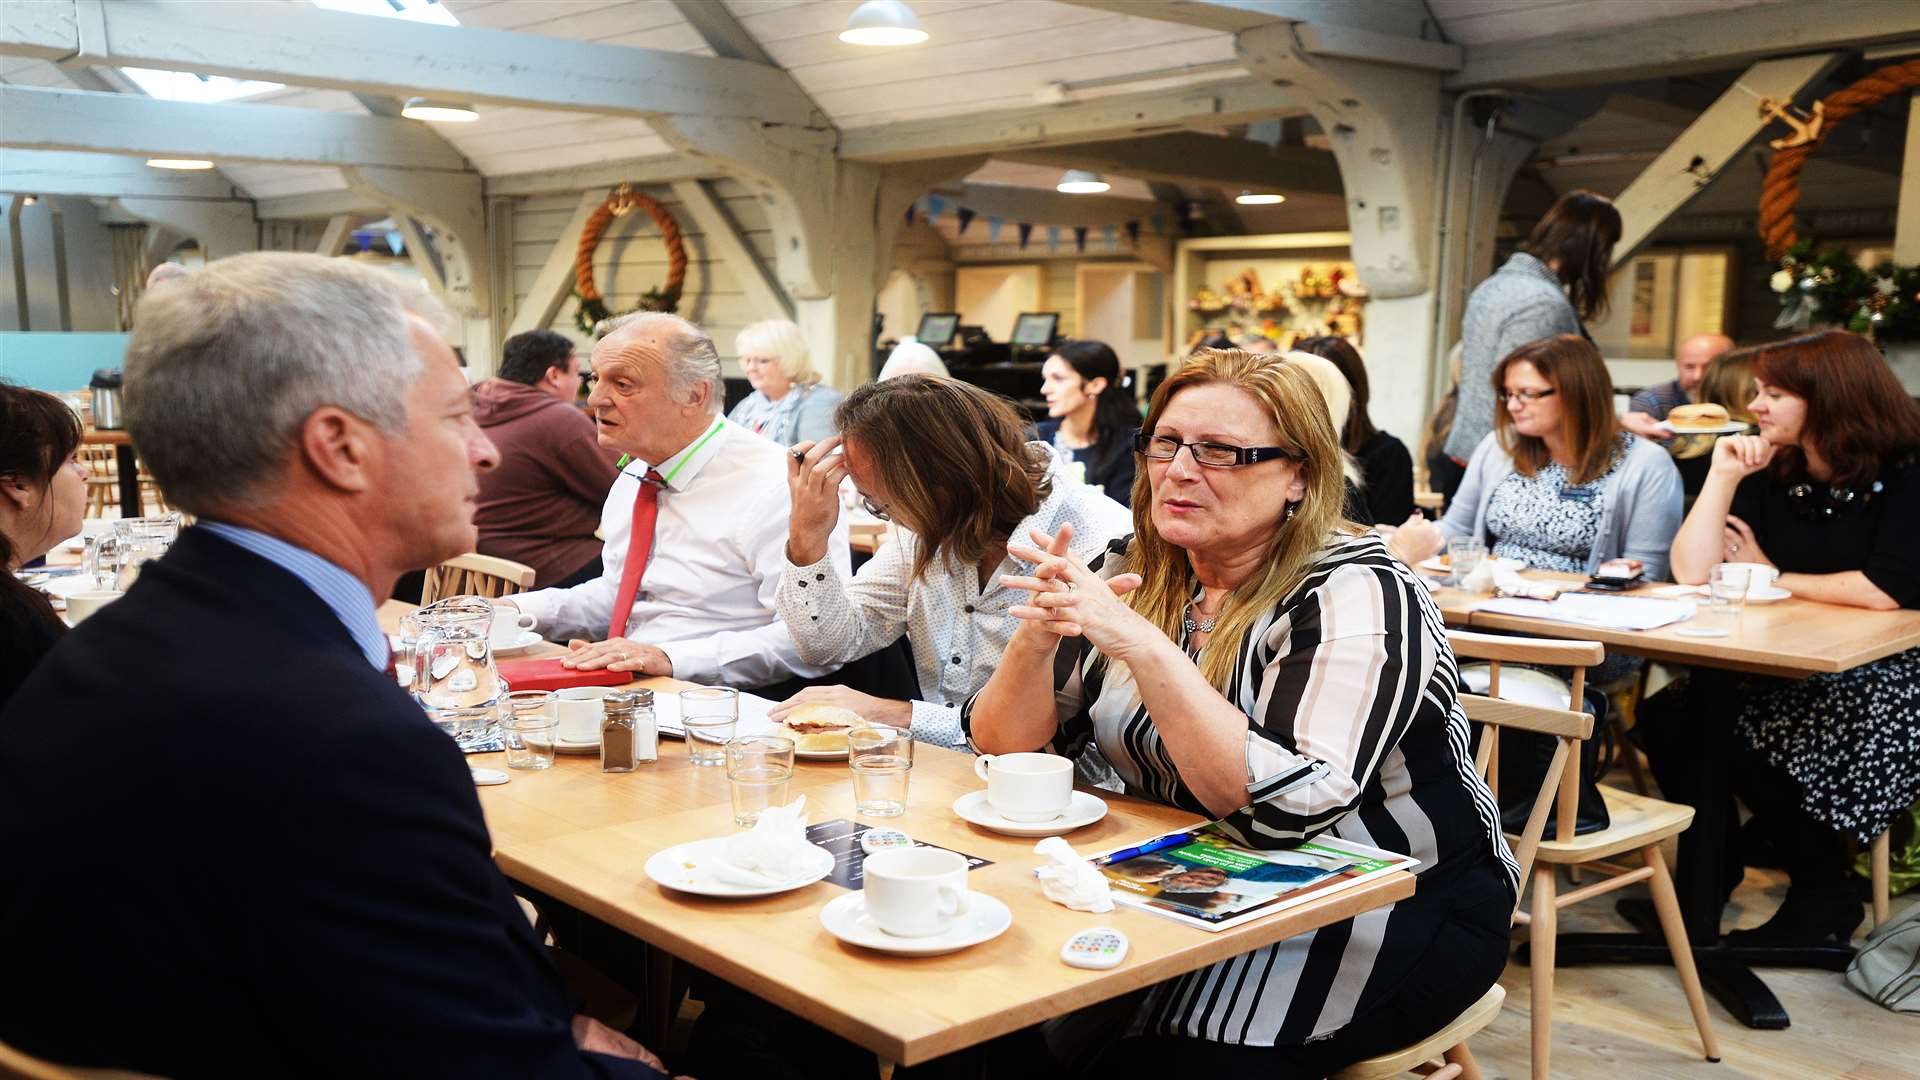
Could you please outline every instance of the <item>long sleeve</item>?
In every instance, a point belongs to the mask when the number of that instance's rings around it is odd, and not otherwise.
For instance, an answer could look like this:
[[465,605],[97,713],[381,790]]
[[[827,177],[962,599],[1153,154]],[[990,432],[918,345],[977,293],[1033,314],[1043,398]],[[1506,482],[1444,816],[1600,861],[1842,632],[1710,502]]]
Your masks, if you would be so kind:
[[831,555],[805,567],[786,562],[775,598],[776,610],[789,628],[801,658],[811,664],[837,666],[864,657],[890,644],[906,631],[913,555],[919,540],[904,531],[894,542],[884,544],[849,582]]
[[1622,514],[1624,518],[1621,556],[1642,561],[1644,576],[1650,580],[1669,580],[1672,543],[1683,520],[1684,508],[1683,486],[1678,470],[1664,449],[1635,438],[1634,443],[1636,469],[1622,473],[1635,476],[1635,488],[1623,502]]
[[838,392],[824,385],[816,385],[799,404],[794,421],[794,431],[792,444],[821,440],[836,434],[833,418],[834,412],[842,397]]
[[522,611],[535,616],[537,631],[550,640],[573,638],[600,640],[607,636],[621,572],[626,559],[633,506],[640,482],[629,472],[618,475],[606,497],[601,516],[601,531],[606,540],[603,550],[603,574],[598,578],[567,588],[547,588],[512,597],[513,603]]
[[1438,527],[1448,539],[1479,536],[1483,487],[1489,482],[1487,474],[1491,465],[1491,456],[1503,453],[1493,435],[1489,432],[1474,450],[1459,487]]
[[1382,524],[1398,526],[1410,516],[1414,509],[1412,458],[1405,444],[1391,436],[1381,432],[1376,438],[1377,442],[1362,460],[1366,486],[1364,494],[1372,519],[1362,524]]

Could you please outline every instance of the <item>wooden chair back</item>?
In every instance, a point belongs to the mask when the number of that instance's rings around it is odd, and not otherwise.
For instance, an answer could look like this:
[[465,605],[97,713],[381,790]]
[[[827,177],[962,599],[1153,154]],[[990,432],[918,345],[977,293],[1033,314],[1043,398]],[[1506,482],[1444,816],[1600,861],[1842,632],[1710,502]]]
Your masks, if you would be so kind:
[[470,552],[445,562],[426,571],[421,603],[426,605],[448,596],[469,595],[493,598],[525,592],[533,587],[537,572],[532,567],[510,560]]
[[66,1066],[50,1062],[27,1054],[0,1042],[0,1077],[16,1077],[22,1080],[159,1080],[149,1074],[113,1069]]
[[1554,753],[1514,850],[1525,882],[1528,878],[1550,809],[1558,806],[1556,840],[1571,840],[1577,812],[1579,756],[1575,745],[1591,736],[1594,717],[1577,708],[1561,709],[1498,699],[1501,667],[1506,662],[1574,668],[1570,706],[1582,702],[1586,668],[1600,663],[1605,653],[1599,642],[1545,640],[1451,631],[1447,635],[1457,658],[1487,661],[1490,666],[1489,695],[1461,694],[1460,699],[1470,722],[1482,727],[1474,768],[1497,794],[1498,729],[1508,728],[1548,735],[1556,740]]

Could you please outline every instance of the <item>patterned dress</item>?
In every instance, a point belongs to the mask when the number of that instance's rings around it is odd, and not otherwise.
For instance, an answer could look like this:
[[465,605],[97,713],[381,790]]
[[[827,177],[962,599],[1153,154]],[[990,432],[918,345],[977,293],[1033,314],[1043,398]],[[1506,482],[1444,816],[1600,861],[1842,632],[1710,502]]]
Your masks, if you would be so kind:
[[1632,435],[1622,434],[1614,460],[1603,475],[1583,485],[1572,485],[1566,467],[1552,461],[1529,478],[1515,471],[1500,482],[1487,506],[1487,529],[1494,540],[1491,555],[1519,559],[1536,569],[1583,574],[1595,542]]

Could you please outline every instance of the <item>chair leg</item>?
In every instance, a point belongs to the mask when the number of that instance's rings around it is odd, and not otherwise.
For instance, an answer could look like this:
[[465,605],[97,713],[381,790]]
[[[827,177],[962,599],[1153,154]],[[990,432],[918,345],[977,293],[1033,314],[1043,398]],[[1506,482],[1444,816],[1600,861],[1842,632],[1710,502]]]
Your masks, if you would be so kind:
[[1631,742],[1623,719],[1616,710],[1610,719],[1614,737],[1628,768],[1634,789],[1640,796],[1650,796],[1650,787],[1640,760],[1639,752]]
[[1485,1080],[1472,1053],[1467,1044],[1463,1042],[1445,1052],[1444,1059],[1451,1065],[1459,1066],[1461,1080]]
[[1870,869],[1871,877],[1873,926],[1876,930],[1888,920],[1890,912],[1890,829],[1884,831],[1874,839],[1870,848]]
[[1649,882],[1655,907],[1686,997],[1700,1035],[1706,1060],[1714,1062],[1721,1060],[1673,881],[1657,844],[1640,849],[1644,864],[1653,872]]
[[1530,946],[1531,950],[1531,999],[1532,1075],[1539,1080],[1548,1079],[1552,1034],[1552,1002],[1557,924],[1555,869],[1550,865],[1535,865],[1532,897]]

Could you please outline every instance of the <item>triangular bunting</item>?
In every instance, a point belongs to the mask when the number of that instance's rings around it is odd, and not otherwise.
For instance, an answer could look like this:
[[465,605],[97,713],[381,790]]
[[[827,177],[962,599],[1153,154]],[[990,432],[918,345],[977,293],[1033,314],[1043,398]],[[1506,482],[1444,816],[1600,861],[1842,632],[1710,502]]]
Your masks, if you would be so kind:
[[976,216],[976,212],[964,207],[957,207],[956,212],[958,227],[958,234],[964,236]]
[[1086,246],[1086,240],[1088,233],[1088,226],[1074,227],[1073,231],[1077,251],[1084,253]]
[[1017,224],[1017,228],[1019,248],[1024,251],[1028,245],[1034,226],[1030,223],[1022,222]]

